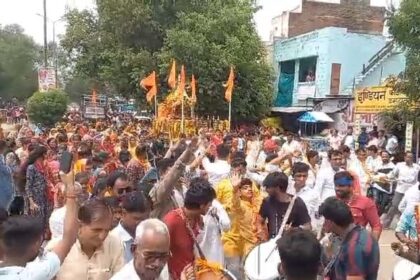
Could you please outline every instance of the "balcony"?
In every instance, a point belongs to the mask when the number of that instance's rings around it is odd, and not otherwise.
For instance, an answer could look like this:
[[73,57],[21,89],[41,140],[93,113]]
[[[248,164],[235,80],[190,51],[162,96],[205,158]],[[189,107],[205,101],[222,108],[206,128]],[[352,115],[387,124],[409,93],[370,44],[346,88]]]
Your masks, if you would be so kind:
[[310,81],[312,82],[299,82],[297,86],[296,92],[296,96],[298,100],[305,100],[308,98],[313,98],[315,97],[316,89],[316,85],[314,81]]

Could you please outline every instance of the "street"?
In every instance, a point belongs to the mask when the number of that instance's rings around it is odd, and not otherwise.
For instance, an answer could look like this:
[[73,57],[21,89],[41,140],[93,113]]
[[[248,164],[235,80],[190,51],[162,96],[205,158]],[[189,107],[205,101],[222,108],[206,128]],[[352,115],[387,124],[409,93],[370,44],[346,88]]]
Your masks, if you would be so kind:
[[380,253],[381,255],[379,275],[378,276],[378,280],[387,280],[392,279],[392,273],[394,266],[398,260],[398,258],[391,249],[390,244],[396,241],[396,238],[393,230],[387,230],[382,233],[380,240]]

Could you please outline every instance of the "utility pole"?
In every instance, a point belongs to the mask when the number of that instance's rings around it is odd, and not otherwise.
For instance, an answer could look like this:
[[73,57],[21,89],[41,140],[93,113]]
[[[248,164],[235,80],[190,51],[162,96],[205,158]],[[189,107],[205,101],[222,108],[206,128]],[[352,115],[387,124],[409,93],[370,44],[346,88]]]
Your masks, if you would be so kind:
[[53,37],[54,55],[54,60],[55,78],[55,86],[57,90],[58,88],[58,63],[57,44],[55,38],[56,38],[55,25],[58,20],[53,22]]
[[48,57],[47,53],[48,49],[47,35],[47,0],[43,0],[43,9],[44,27],[44,67],[47,67],[48,65]]

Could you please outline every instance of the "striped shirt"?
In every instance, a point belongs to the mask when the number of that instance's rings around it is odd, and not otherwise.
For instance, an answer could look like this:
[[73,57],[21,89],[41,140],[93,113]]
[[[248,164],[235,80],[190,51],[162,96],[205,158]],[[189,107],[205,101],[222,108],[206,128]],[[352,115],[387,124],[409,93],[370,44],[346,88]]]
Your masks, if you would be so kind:
[[348,235],[343,242],[342,247],[334,266],[334,275],[333,280],[345,280],[349,276],[363,276],[365,280],[376,280],[378,272],[380,259],[380,254],[378,242],[374,239],[368,231],[360,226],[356,226]]

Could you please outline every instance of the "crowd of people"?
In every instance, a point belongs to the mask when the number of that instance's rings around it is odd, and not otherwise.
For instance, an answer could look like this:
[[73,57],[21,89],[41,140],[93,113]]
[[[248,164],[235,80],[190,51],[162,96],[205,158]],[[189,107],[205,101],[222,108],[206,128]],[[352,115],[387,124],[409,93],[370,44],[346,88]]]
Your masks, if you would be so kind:
[[[246,258],[253,248],[269,240],[276,240],[281,262],[271,268],[283,279],[296,280],[326,277],[333,280],[350,279],[377,279],[379,267],[379,240],[383,228],[390,228],[397,217],[396,236],[400,242],[392,245],[396,253],[418,264],[417,228],[420,224],[417,206],[420,202],[420,169],[410,152],[405,153],[404,160],[397,163],[398,141],[381,131],[371,131],[367,138],[355,137],[350,129],[343,138],[334,130],[329,137],[330,149],[326,154],[313,150],[296,135],[289,132],[281,134],[268,129],[228,132],[200,129],[198,135],[182,136],[175,141],[148,133],[149,126],[128,119],[88,122],[79,117],[69,116],[64,122],[51,129],[36,131],[25,121],[2,133],[0,140],[0,260],[0,279],[85,279],[100,280],[111,279],[174,280],[207,279],[208,274],[222,275],[218,279],[247,279]],[[69,153],[72,157],[71,172],[64,174],[59,164]]]

